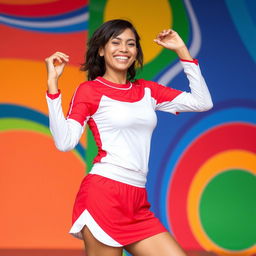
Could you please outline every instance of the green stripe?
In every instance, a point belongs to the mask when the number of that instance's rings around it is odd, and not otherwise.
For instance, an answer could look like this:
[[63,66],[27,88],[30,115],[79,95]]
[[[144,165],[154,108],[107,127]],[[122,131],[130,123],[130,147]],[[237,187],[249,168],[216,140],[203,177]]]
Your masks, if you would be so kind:
[[45,126],[32,121],[24,120],[26,119],[10,118],[1,118],[0,121],[0,131],[13,130],[25,130],[36,131],[47,135],[51,135],[51,134],[48,127]]

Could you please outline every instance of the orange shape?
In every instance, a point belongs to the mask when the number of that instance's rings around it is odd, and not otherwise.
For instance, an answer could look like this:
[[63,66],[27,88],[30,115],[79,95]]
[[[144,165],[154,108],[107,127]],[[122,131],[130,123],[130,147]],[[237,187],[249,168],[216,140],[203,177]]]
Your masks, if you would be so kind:
[[1,242],[1,248],[40,248],[51,249],[55,248],[72,249],[79,249],[83,247],[82,242],[72,237],[68,233],[71,226],[71,222],[72,210],[75,197],[81,182],[85,174],[85,164],[72,152],[61,152],[56,149],[51,137],[41,134],[28,131],[10,131],[0,133],[1,149],[1,155],[0,168],[1,172],[0,185],[0,198],[1,212],[0,225],[2,229]]
[[[41,62],[29,60],[7,59],[0,59],[0,69],[6,72],[2,72],[0,81],[2,85],[0,96],[0,103],[16,104],[31,108],[44,113],[48,115],[48,111],[45,96],[47,88],[47,74],[45,62],[41,61]],[[68,110],[71,99],[77,86],[85,80],[85,73],[80,71],[77,66],[67,65],[59,81],[59,87],[62,91],[63,107],[64,114],[66,114]]]

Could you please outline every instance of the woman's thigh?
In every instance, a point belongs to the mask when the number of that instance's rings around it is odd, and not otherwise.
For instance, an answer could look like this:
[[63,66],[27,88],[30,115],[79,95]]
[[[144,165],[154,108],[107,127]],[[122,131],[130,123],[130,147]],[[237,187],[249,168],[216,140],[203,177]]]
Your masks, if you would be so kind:
[[112,247],[104,244],[99,241],[94,237],[86,225],[84,227],[82,231],[85,247],[86,256],[121,256],[122,254],[123,248],[121,247]]
[[124,248],[134,256],[182,256],[186,256],[185,252],[183,250],[176,241],[171,234],[167,232],[163,232],[158,234],[142,240],[131,244],[124,247]]

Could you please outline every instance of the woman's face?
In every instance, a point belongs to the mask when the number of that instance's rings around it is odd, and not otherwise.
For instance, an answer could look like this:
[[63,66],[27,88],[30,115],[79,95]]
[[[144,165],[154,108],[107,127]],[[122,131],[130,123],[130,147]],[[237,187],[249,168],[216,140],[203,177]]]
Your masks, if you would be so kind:
[[133,63],[136,59],[137,55],[137,52],[136,41],[134,33],[130,29],[126,29],[120,34],[116,37],[110,39],[105,46],[105,47],[100,49],[99,51],[99,55],[104,57],[106,69],[106,73],[110,71],[119,72],[127,72],[128,69]]

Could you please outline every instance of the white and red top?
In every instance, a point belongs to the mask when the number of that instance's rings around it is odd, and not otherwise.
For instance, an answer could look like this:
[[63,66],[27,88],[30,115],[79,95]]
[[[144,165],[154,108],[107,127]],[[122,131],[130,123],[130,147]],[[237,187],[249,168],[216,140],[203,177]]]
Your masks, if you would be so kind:
[[73,149],[77,145],[87,123],[92,131],[98,148],[98,154],[94,160],[94,164],[90,172],[92,174],[96,174],[135,186],[141,187],[145,187],[150,149],[151,136],[157,122],[155,111],[158,110],[169,112],[173,114],[180,112],[197,112],[209,110],[212,106],[212,102],[211,97],[200,71],[198,63],[195,59],[193,62],[181,61],[188,79],[191,92],[184,92],[158,84],[154,82],[141,79],[123,84],[116,84],[99,77],[92,81],[88,81],[79,85],[73,96],[68,114],[66,118],[64,117],[61,105],[61,92],[53,95],[47,93],[47,101],[49,110],[50,128],[52,134],[57,148],[62,151],[68,151]]

